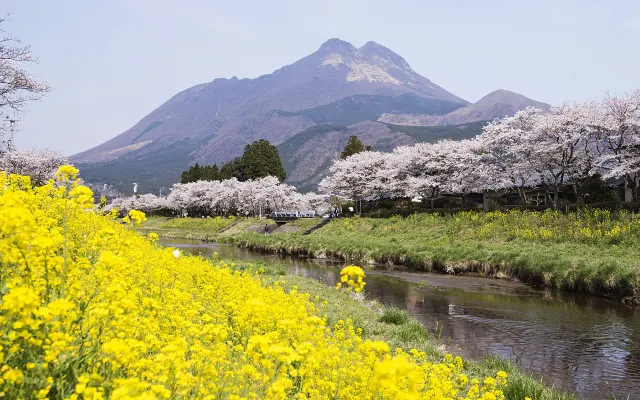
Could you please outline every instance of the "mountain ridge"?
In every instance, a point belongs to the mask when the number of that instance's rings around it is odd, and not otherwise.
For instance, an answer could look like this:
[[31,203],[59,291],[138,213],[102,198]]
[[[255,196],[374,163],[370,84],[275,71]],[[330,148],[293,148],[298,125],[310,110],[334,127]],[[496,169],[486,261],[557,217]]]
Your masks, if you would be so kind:
[[512,115],[516,112],[527,107],[534,107],[547,111],[550,107],[548,104],[536,101],[514,92],[502,89],[498,89],[484,96],[476,102],[457,109],[449,113],[441,115],[417,114],[401,114],[385,113],[377,120],[381,122],[401,125],[424,126],[433,126],[456,125],[460,124],[494,119]]
[[[89,182],[103,182],[129,188],[126,182],[144,178],[139,190],[151,190],[178,178],[175,169],[198,162],[202,164],[221,163],[240,155],[247,144],[259,139],[265,139],[276,145],[316,125],[326,123],[341,123],[351,125],[370,120],[377,121],[384,114],[401,115],[416,114],[440,119],[472,104],[441,87],[414,71],[405,59],[388,48],[372,41],[367,42],[359,48],[346,41],[335,38],[326,41],[314,52],[290,64],[256,78],[217,78],[209,82],[192,86],[174,95],[123,133],[99,145],[71,157],[72,161],[86,165],[82,177]],[[148,159],[163,154],[174,146],[180,149],[180,158],[172,158],[170,172],[162,171],[162,162]],[[159,171],[148,171],[143,175],[136,172],[136,168],[148,168],[156,164]],[[123,176],[123,164],[127,165],[130,176]],[[387,130],[375,128],[380,135],[388,135]],[[324,152],[321,147],[316,146],[317,151]]]

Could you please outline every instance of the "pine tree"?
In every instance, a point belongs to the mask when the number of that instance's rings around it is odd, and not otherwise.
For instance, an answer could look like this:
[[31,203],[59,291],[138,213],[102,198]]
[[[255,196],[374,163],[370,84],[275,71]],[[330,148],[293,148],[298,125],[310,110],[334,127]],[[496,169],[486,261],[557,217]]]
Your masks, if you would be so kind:
[[230,179],[235,176],[234,175],[234,169],[235,171],[234,162],[232,161],[228,161],[222,165],[219,172],[219,176],[220,180],[225,180]]
[[213,181],[220,180],[219,172],[218,169],[217,164],[214,163],[213,165],[210,165],[202,167],[201,179],[204,180],[209,181]]
[[181,183],[184,183],[195,182],[202,179],[202,171],[198,163],[195,164],[195,165],[191,167],[187,170],[182,172],[181,177]]
[[242,176],[245,180],[252,179],[256,179],[268,176],[272,176],[276,177],[282,182],[286,177],[286,173],[283,167],[276,147],[263,138],[246,146],[244,153],[240,161],[239,165]]
[[217,164],[207,165],[200,167],[198,163],[186,170],[181,173],[181,183],[186,183],[195,182],[199,180],[210,181],[221,180],[220,175]]
[[350,136],[349,140],[347,144],[341,154],[340,159],[345,159],[350,156],[359,153],[366,151],[372,151],[372,146],[366,146],[361,142],[357,136]]

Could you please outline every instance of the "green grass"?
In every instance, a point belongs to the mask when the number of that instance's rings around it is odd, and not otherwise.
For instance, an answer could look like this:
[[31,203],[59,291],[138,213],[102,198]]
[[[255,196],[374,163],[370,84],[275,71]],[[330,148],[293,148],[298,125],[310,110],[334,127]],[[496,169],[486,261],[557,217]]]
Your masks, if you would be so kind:
[[284,226],[294,227],[298,230],[295,233],[299,235],[307,229],[308,229],[321,222],[323,220],[320,218],[306,218],[302,219],[299,219],[290,223],[288,223]]
[[192,239],[208,241],[213,240],[221,229],[225,228],[238,220],[235,218],[224,218],[220,217],[210,218],[177,218],[157,217],[153,216],[147,218],[147,221],[141,226],[137,228],[141,233],[146,233],[155,232],[160,236],[166,238],[175,238]]
[[[338,290],[314,279],[293,275],[284,275],[284,268],[276,263],[257,262],[252,266],[239,262],[234,264],[236,269],[245,270],[263,268],[262,280],[268,285],[276,281],[284,282],[285,290],[297,289],[299,293],[308,293],[310,299],[316,306],[321,316],[326,317],[327,325],[332,326],[340,320],[352,320],[355,328],[360,328],[365,339],[382,340],[388,343],[391,349],[401,348],[406,351],[413,348],[425,352],[430,360],[441,362],[446,351],[445,346],[420,323],[403,310],[386,307],[375,301],[370,301],[360,296],[354,296],[343,290]],[[500,370],[507,371],[509,384],[505,390],[505,400],[522,400],[527,396],[537,400],[574,400],[576,396],[556,390],[546,385],[539,380],[521,371],[513,364],[506,360],[493,356],[478,360],[465,360],[465,367],[470,377],[493,376]]]
[[409,315],[407,311],[402,309],[394,308],[387,308],[379,318],[379,322],[396,325],[403,325],[409,321]]
[[[301,227],[294,232],[277,232],[267,236],[250,232],[249,227],[263,222],[248,218],[222,234],[208,233],[208,239],[234,243],[264,251],[285,251],[290,254],[303,254],[318,257],[336,257],[362,265],[372,263],[404,265],[414,269],[455,273],[477,273],[489,276],[516,278],[526,283],[539,284],[554,288],[607,296],[620,299],[631,305],[640,305],[640,217],[624,212],[617,213],[595,210],[564,215],[556,212],[463,213],[447,216],[432,214],[418,214],[405,218],[372,219],[358,218],[336,220],[309,235],[302,235],[303,227],[315,223],[307,220],[295,221]],[[200,222],[196,219],[182,219],[182,226],[170,230],[171,237],[194,237]]]

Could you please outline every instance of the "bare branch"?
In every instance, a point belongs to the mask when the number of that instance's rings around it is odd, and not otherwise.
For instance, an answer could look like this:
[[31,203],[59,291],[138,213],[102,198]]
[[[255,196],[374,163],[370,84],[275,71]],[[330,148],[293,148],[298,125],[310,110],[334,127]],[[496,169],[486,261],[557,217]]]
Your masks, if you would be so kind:
[[[19,111],[26,102],[39,99],[52,89],[46,82],[39,82],[23,68],[24,64],[33,63],[37,63],[37,58],[32,55],[30,46],[22,44],[19,39],[10,35],[6,35],[0,39],[0,115],[8,108]],[[8,15],[0,19],[0,25],[8,20]],[[0,32],[5,32],[0,28]]]

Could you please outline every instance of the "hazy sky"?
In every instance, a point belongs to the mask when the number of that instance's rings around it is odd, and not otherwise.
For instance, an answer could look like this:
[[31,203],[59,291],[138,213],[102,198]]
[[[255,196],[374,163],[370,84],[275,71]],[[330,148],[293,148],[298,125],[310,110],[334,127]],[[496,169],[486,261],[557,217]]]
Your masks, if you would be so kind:
[[106,141],[127,129],[174,94],[191,86],[221,77],[255,77],[275,70],[313,52],[328,38],[338,37],[359,47],[369,40],[374,40],[403,56],[414,70],[460,97],[473,101],[498,88],[516,91],[536,100],[552,103],[601,97],[605,92],[620,93],[640,86],[640,1],[573,1],[569,0],[503,1],[374,1],[325,0],[319,1],[283,0],[255,1],[155,0],[59,1],[1,0],[0,14],[12,13],[11,22],[3,24],[3,29],[31,45],[41,62],[30,69],[34,75],[50,83],[54,89],[46,98],[27,107],[17,139],[18,147],[49,147],[70,155]]

